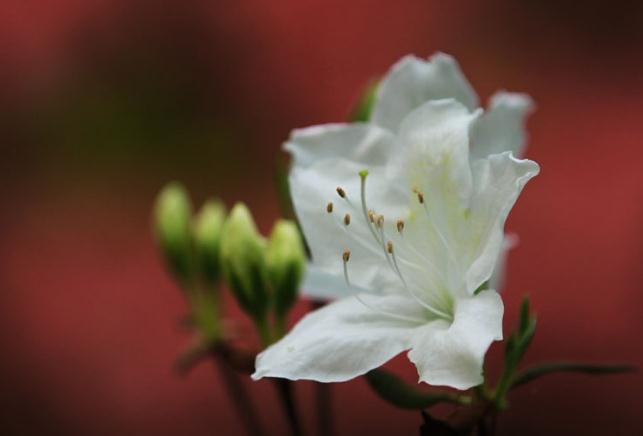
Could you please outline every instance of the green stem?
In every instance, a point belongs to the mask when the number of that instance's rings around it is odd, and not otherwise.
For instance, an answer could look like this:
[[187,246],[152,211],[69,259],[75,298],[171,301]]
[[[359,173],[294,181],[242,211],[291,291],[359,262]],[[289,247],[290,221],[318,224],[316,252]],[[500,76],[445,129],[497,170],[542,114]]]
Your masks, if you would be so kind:
[[260,340],[263,346],[266,347],[273,343],[272,337],[273,337],[270,326],[268,322],[267,317],[263,316],[254,320]]
[[516,365],[513,361],[504,366],[503,372],[496,388],[494,396],[494,400],[498,408],[502,409],[506,407],[506,395],[511,385],[511,381],[516,367]]
[[274,329],[274,336],[275,340],[281,339],[287,332],[287,320],[285,315],[276,314],[275,318]]
[[214,354],[213,359],[216,366],[223,381],[229,397],[233,403],[238,416],[244,427],[246,432],[250,436],[259,436],[263,435],[260,424],[257,412],[245,387],[239,377],[219,354]]
[[291,431],[292,436],[300,436],[303,434],[299,417],[293,395],[292,384],[290,380],[285,379],[275,378],[274,382],[280,396],[284,410],[287,416]]

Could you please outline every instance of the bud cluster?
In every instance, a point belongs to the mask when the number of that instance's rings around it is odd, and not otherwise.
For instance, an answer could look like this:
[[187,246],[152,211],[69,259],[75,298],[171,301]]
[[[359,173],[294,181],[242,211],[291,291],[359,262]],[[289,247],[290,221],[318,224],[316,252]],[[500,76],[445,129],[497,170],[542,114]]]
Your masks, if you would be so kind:
[[159,193],[156,203],[154,221],[155,235],[167,267],[187,295],[194,323],[209,340],[216,341],[221,334],[218,306],[220,280],[224,280],[242,310],[252,318],[256,325],[263,342],[267,344],[284,334],[286,316],[296,301],[298,289],[303,277],[305,266],[305,253],[299,230],[293,222],[285,220],[277,220],[267,240],[259,233],[249,210],[243,203],[237,203],[226,217],[226,208],[217,200],[207,200],[195,216],[187,191],[179,183],[170,183]]

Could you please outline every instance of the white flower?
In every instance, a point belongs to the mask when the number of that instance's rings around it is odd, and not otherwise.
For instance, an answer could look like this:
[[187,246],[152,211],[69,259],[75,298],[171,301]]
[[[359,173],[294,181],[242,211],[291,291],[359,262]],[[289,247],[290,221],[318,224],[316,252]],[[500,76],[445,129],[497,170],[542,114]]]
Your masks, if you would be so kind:
[[[493,118],[452,99],[430,100],[410,110],[403,118],[385,107],[398,104],[387,88],[396,86],[395,74],[403,72],[404,60],[383,85],[375,123],[325,125],[295,131],[285,147],[295,156],[290,181],[295,208],[310,247],[315,274],[325,277],[326,286],[331,287],[345,281],[354,293],[304,317],[287,336],[257,356],[254,380],[266,376],[334,382],[348,380],[377,367],[406,349],[423,382],[463,389],[482,383],[482,361],[491,342],[502,338],[503,303],[495,290],[475,292],[491,276],[502,247],[504,222],[525,183],[540,171],[536,162],[517,159],[509,152],[470,159],[469,147],[473,134],[481,130],[481,123]],[[470,99],[464,103],[475,106],[475,101],[461,76],[440,74],[445,58],[442,54],[428,65],[449,94]],[[425,99],[444,97],[439,94],[417,97]]]
[[[404,57],[394,65],[381,81],[370,122],[386,129],[396,131],[402,121],[411,111],[427,101],[437,99],[453,98],[472,110],[478,109],[479,103],[478,97],[454,58],[444,53],[435,53],[428,61],[411,55]],[[524,131],[525,118],[533,110],[534,104],[527,94],[498,91],[490,99],[487,111],[478,120],[471,133],[470,159],[484,158],[488,155],[511,151],[515,157],[522,158],[526,145],[526,135]],[[305,295],[322,300],[341,298],[348,290],[342,279],[330,283],[326,274],[311,265],[302,288]],[[508,251],[517,245],[517,235],[507,235],[496,264],[496,269],[490,279],[490,286],[499,291],[504,283],[504,273]]]

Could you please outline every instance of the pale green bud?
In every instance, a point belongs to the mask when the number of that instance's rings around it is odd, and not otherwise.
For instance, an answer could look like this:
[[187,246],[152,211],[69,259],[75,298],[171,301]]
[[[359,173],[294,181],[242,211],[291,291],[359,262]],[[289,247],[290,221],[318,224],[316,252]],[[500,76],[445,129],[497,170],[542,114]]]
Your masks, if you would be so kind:
[[302,241],[298,228],[292,221],[280,220],[274,226],[266,249],[266,259],[268,274],[273,293],[275,311],[278,316],[284,316],[296,301],[299,287],[304,274],[306,258]]
[[192,208],[188,194],[184,187],[179,183],[171,182],[164,187],[157,196],[154,212],[154,225],[155,235],[166,261],[167,267],[178,280],[183,283],[189,280],[192,275],[192,238],[190,225]]
[[202,207],[195,219],[194,226],[194,234],[196,253],[199,270],[205,285],[212,286],[217,284],[220,274],[220,249],[223,227],[226,215],[225,207],[219,200],[208,200]]
[[268,298],[265,256],[265,241],[258,232],[249,210],[244,204],[238,203],[233,208],[224,224],[220,255],[223,274],[233,294],[236,298],[242,309],[256,320],[261,320],[265,318],[268,305]]

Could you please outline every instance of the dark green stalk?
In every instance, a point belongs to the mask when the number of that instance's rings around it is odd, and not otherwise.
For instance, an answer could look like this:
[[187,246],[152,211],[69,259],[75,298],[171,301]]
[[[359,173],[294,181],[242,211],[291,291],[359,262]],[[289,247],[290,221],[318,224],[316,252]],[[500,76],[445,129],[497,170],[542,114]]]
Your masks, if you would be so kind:
[[289,424],[292,436],[300,436],[303,434],[300,420],[297,412],[293,394],[292,385],[291,381],[287,379],[277,378],[273,379],[283,405]]
[[239,419],[242,423],[246,433],[250,436],[259,436],[263,435],[260,424],[258,414],[245,387],[237,374],[224,360],[221,356],[215,353],[212,357],[215,364],[224,383],[229,397],[233,403],[234,407]]

